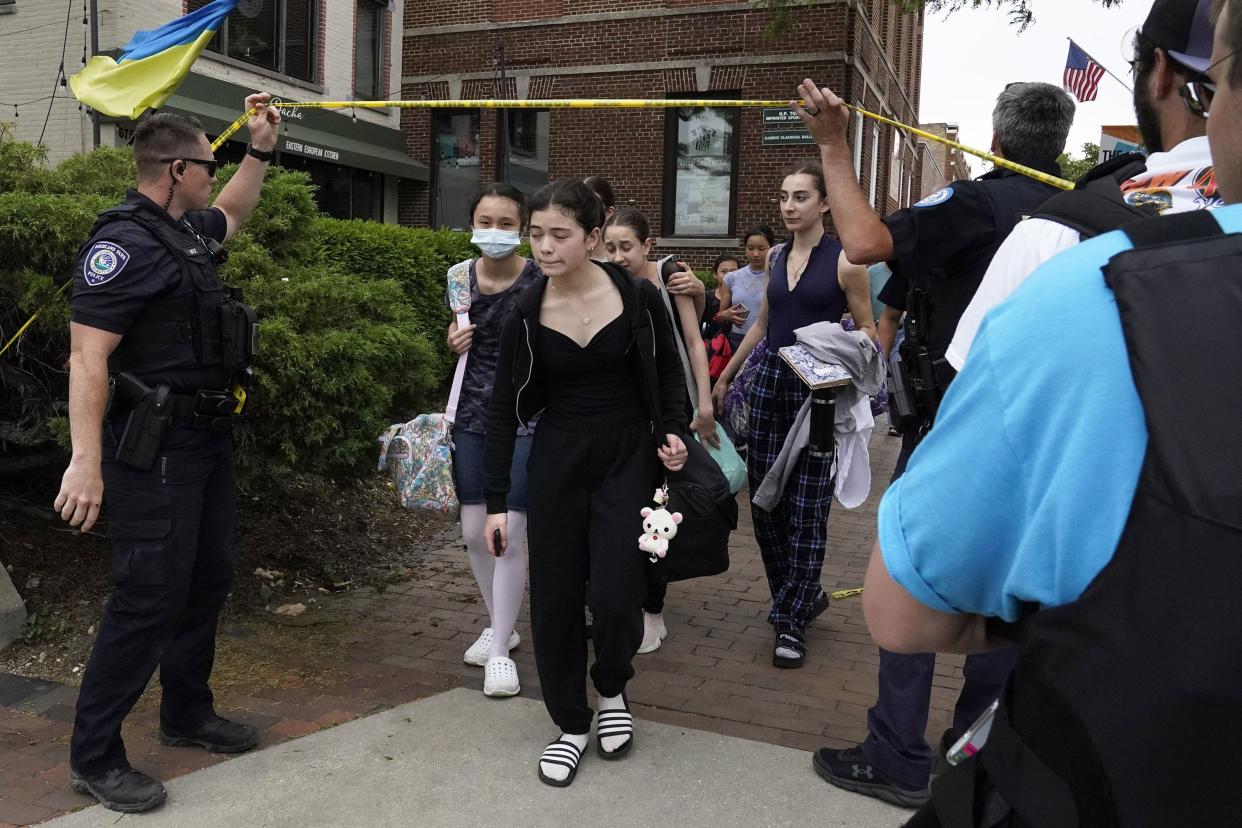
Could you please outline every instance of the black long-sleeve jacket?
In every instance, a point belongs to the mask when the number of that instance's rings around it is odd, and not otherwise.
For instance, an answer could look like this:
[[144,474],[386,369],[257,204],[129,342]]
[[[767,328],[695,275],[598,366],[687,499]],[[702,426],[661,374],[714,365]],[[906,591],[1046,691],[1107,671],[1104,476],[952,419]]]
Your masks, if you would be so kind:
[[[535,338],[543,295],[549,280],[543,276],[518,296],[502,330],[497,367],[488,411],[484,458],[484,485],[488,514],[505,513],[517,429],[535,418],[546,406],[547,395],[538,366]],[[658,288],[649,282],[632,276],[627,270],[611,263],[601,263],[622,296],[624,312],[631,324],[630,349],[641,366],[641,392],[652,416],[653,450],[664,442],[665,432],[688,438],[689,424],[686,419],[685,388],[681,363]]]

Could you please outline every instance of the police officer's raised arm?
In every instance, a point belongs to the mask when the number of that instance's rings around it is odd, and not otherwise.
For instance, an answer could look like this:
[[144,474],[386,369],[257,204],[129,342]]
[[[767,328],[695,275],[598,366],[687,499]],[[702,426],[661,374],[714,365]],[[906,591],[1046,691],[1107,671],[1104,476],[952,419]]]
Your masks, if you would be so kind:
[[846,135],[850,114],[837,96],[827,89],[820,90],[809,78],[797,88],[807,108],[791,102],[791,106],[807,126],[819,148],[833,223],[849,261],[860,266],[892,260],[895,254],[893,237],[887,226],[883,223],[858,184]]
[[[258,201],[271,154],[275,148],[281,117],[278,109],[266,105],[272,96],[268,93],[256,93],[246,97],[245,110],[256,109],[255,114],[250,117],[247,124],[250,134],[250,147],[246,156],[230,181],[221,191],[213,204],[225,217],[227,227],[225,239],[230,238],[254,209]],[[264,160],[255,154],[270,156]]]

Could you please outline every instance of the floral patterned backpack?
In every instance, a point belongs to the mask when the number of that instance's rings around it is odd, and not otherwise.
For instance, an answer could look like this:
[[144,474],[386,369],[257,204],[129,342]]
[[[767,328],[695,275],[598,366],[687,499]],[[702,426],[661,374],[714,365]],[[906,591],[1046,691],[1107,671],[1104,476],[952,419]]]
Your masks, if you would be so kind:
[[[391,425],[379,439],[379,471],[389,471],[401,504],[404,508],[452,513],[459,507],[453,476],[451,430],[460,393],[467,356],[463,354],[459,360],[445,413],[421,414],[408,422]],[[469,269],[470,263],[468,259],[451,267],[447,274],[448,302],[460,326],[469,324],[468,312],[471,300]]]
[[419,415],[409,422],[391,426],[380,439],[379,470],[390,472],[401,504],[404,508],[451,513],[457,511],[458,505],[452,470],[451,425],[441,413]]

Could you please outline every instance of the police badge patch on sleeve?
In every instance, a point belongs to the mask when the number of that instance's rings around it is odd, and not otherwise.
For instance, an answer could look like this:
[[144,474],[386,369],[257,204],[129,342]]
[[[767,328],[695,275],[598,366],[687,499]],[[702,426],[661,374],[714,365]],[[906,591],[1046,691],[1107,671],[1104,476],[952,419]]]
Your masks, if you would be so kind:
[[88,286],[93,287],[101,285],[110,281],[123,270],[131,256],[121,246],[108,242],[98,242],[89,249],[83,267],[83,275]]
[[937,206],[946,202],[952,198],[954,194],[954,189],[946,187],[935,192],[913,205],[913,206],[921,208]]

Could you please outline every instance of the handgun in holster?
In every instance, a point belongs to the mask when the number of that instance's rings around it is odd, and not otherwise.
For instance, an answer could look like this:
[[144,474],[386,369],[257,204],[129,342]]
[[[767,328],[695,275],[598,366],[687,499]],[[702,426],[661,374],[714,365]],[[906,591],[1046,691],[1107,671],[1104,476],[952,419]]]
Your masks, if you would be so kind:
[[114,426],[118,432],[116,459],[138,470],[149,470],[154,465],[163,436],[167,431],[172,417],[171,404],[171,386],[160,383],[153,388],[129,372],[122,372],[111,376],[111,411],[117,418]]

